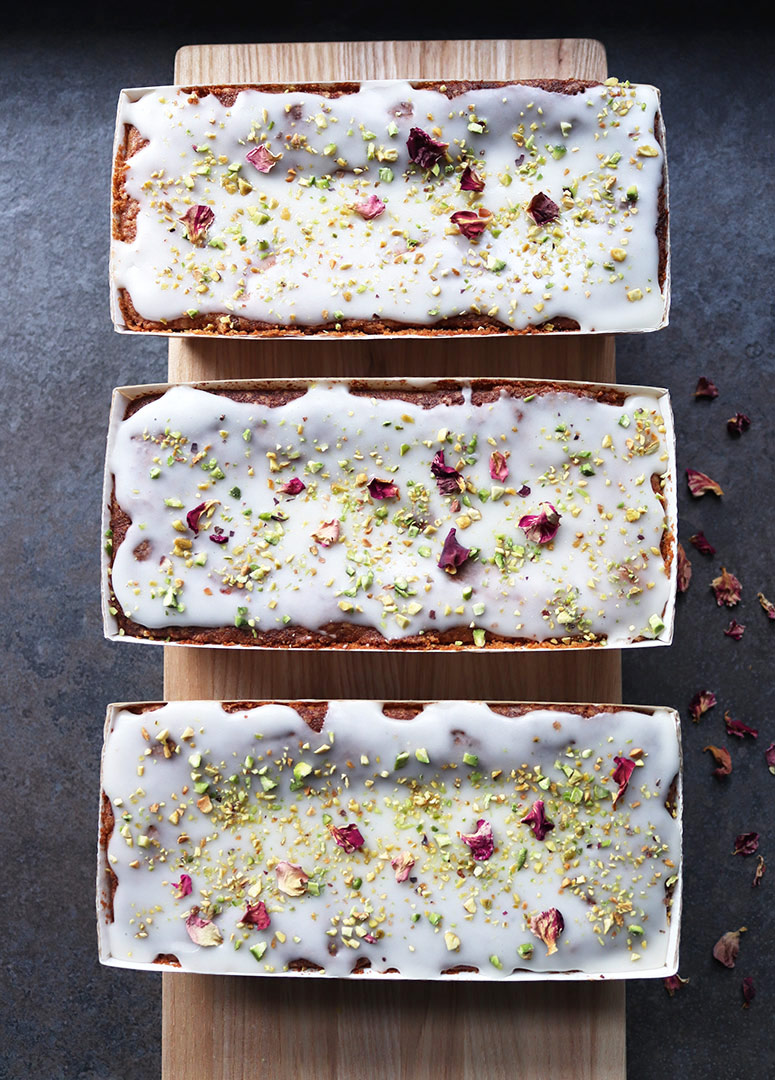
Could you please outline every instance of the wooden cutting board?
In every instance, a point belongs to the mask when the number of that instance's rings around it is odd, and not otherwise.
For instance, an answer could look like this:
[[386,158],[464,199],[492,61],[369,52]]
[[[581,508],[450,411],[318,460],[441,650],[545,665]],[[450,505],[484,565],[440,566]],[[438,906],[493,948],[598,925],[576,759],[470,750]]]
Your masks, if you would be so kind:
[[[376,980],[314,981],[164,974],[162,1073],[164,1080],[293,1080],[310,1075],[319,1080],[378,1080],[441,1078],[475,1080],[622,1080],[625,1076],[625,984],[381,983]],[[251,650],[186,649],[165,648],[165,697],[170,698],[448,698],[620,702],[621,659],[618,651],[528,655],[276,654]],[[615,373],[613,337],[556,337],[371,341],[220,341],[183,338],[169,342],[169,378],[174,381],[247,377],[326,376],[522,376],[614,381]],[[553,77],[606,78],[606,55],[601,43],[587,40],[560,39],[536,41],[369,42],[188,46],[176,54],[175,84],[354,80],[372,78],[506,79]]]

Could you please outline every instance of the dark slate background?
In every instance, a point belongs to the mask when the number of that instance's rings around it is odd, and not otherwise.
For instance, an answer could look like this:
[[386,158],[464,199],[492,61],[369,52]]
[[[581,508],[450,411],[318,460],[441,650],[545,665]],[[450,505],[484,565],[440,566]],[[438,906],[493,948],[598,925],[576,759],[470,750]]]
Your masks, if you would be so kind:
[[[770,673],[775,630],[754,598],[760,589],[775,600],[772,534],[773,229],[772,23],[748,4],[723,20],[705,5],[587,5],[595,14],[558,6],[489,10],[390,6],[324,11],[322,4],[297,3],[284,19],[250,4],[211,13],[203,20],[155,5],[81,8],[17,4],[0,35],[3,108],[0,115],[0,231],[3,337],[0,389],[4,496],[0,555],[5,571],[1,664],[5,694],[0,741],[4,988],[0,1013],[0,1078],[18,1080],[152,1080],[160,1070],[160,977],[100,968],[96,961],[93,892],[97,781],[102,720],[106,701],[162,696],[161,650],[105,644],[99,623],[97,535],[105,431],[111,387],[166,377],[166,341],[119,338],[109,323],[107,284],[110,155],[116,98],[121,87],[171,82],[175,50],[186,43],[260,40],[591,36],[604,41],[612,74],[662,87],[670,166],[674,284],[671,327],[655,335],[621,337],[617,345],[619,380],[669,386],[677,419],[679,468],[697,467],[720,482],[725,495],[694,500],[680,481],[681,537],[703,530],[718,550],[712,558],[690,551],[695,577],[680,602],[673,647],[624,653],[624,701],[671,704],[682,712],[685,759],[685,889],[681,973],[691,981],[672,999],[660,981],[628,985],[628,1075],[633,1080],[665,1076],[756,1080],[774,1076],[775,844],[772,831],[775,778],[767,770],[763,751],[775,738],[775,694]],[[730,855],[736,834],[756,830],[771,868],[758,889],[751,886],[756,860]],[[708,584],[724,564],[743,581],[743,600],[733,612],[717,607]],[[733,972],[712,960],[711,948],[722,932],[748,926]],[[713,689],[720,704],[695,727],[685,709],[693,693]],[[735,767],[725,780],[714,778],[707,743],[729,747]],[[759,729],[759,739],[734,739],[724,731],[723,710]],[[751,416],[752,428],[737,441],[728,436],[724,421],[738,410]],[[713,378],[721,392],[714,402],[693,400],[698,376]],[[742,1008],[742,976],[753,977],[758,995],[748,1011]],[[732,614],[747,627],[740,643],[722,634]]]

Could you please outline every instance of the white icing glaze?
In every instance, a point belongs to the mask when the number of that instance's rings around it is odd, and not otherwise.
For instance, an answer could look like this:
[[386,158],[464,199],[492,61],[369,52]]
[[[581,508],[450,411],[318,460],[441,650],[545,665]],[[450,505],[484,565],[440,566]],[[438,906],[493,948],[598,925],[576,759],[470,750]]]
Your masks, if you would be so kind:
[[[404,401],[352,395],[346,382],[314,384],[298,399],[276,408],[238,402],[201,390],[179,385],[117,424],[111,434],[108,462],[118,503],[133,521],[114,557],[111,586],[124,613],[141,627],[241,627],[238,639],[250,645],[254,630],[319,629],[334,621],[376,628],[388,641],[437,630],[474,628],[478,646],[492,634],[535,642],[607,637],[607,644],[620,646],[640,637],[670,641],[674,584],[659,549],[665,527],[676,530],[651,486],[651,474],[668,475],[667,491],[674,475],[668,396],[648,388],[628,396],[621,408],[565,391],[515,398],[503,392],[494,402],[473,406],[469,386],[462,384],[463,403],[424,407]],[[538,511],[546,502],[561,514],[557,536],[548,545],[529,542],[519,520]],[[430,468],[439,449],[466,480],[466,492],[442,495]],[[445,540],[452,528],[463,547],[480,551],[452,575],[438,565]],[[400,497],[378,500],[370,496],[367,483],[375,478],[395,482]],[[339,539],[327,548],[313,538],[324,522],[339,521]],[[491,453],[503,454],[510,475],[498,483],[490,475]],[[187,524],[187,513],[204,502],[213,513],[200,515],[197,535]],[[306,488],[293,498],[277,490],[294,477]],[[218,532],[228,543],[212,542]]]
[[[126,125],[134,125],[147,143],[128,160],[125,191],[138,205],[136,238],[112,243],[112,287],[127,290],[141,318],[162,323],[190,314],[239,316],[283,327],[324,326],[333,331],[345,319],[383,318],[426,328],[460,314],[491,315],[506,329],[519,330],[563,316],[577,321],[584,332],[650,331],[666,323],[667,292],[658,283],[657,201],[665,173],[664,155],[654,132],[660,97],[654,86],[601,85],[572,96],[519,85],[472,90],[450,100],[444,94],[397,82],[364,82],[357,93],[331,98],[308,92],[270,93],[244,89],[227,108],[212,94],[194,102],[174,86],[123,92],[116,126],[119,143]],[[450,145],[437,177],[411,163],[406,141],[413,126]],[[454,212],[482,207],[494,215],[478,241],[468,240],[449,219]],[[181,219],[193,206],[207,206],[215,216],[200,245],[191,243]],[[526,211],[533,197],[543,191],[560,209],[559,219],[541,228]],[[245,156],[263,142],[281,157],[268,174],[259,172]],[[486,187],[479,193],[459,189],[465,163],[472,162]],[[386,207],[380,216],[366,221],[352,208],[376,195]],[[122,322],[114,296],[114,320]],[[626,198],[634,185],[638,201]]]
[[[187,972],[279,974],[300,957],[322,967],[328,975],[347,976],[358,961],[371,960],[373,972],[396,967],[403,977],[434,978],[457,964],[475,966],[483,977],[506,978],[518,967],[528,973],[568,972],[638,977],[662,974],[677,962],[678,901],[669,927],[664,886],[680,873],[680,824],[663,805],[679,766],[678,719],[672,710],[621,710],[585,718],[559,707],[537,706],[518,719],[502,716],[480,702],[447,701],[429,704],[411,722],[384,717],[380,701],[331,701],[321,734],[312,732],[293,708],[279,702],[225,713],[218,702],[171,703],[142,715],[119,707],[110,713],[103,762],[103,787],[116,817],[105,855],[118,880],[113,902],[114,921],[100,918],[101,956],[108,963],[149,966],[158,954],[173,954]],[[566,924],[553,956],[528,927],[531,916],[556,907]],[[300,866],[320,890],[292,898],[279,890],[274,866],[281,860]],[[186,932],[185,919],[194,908],[217,925],[224,943],[210,948],[194,944]],[[491,824],[496,849],[488,860],[475,861],[459,834],[472,834],[481,818]],[[612,808],[614,756],[639,762],[616,808]],[[521,820],[538,798],[555,827],[540,841]],[[356,824],[365,843],[349,855],[329,833],[328,824]],[[272,923],[265,931],[239,926],[247,904],[263,900]],[[407,881],[397,882],[390,861],[401,850],[415,859]],[[191,894],[177,899],[175,886],[184,872],[191,878]],[[293,791],[294,769],[302,762],[313,769]],[[532,958],[522,959],[516,949],[533,944]],[[259,960],[248,950],[263,943],[268,947]]]

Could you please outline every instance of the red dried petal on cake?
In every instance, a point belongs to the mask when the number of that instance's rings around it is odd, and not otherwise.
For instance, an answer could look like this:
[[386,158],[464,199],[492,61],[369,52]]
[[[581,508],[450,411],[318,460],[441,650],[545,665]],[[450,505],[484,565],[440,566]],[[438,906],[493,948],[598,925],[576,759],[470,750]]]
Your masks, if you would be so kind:
[[717,577],[713,579],[710,586],[714,592],[718,606],[726,605],[728,607],[734,607],[740,600],[742,587],[740,581],[732,574],[727,571],[725,567],[722,567],[721,574]]
[[461,233],[467,238],[471,240],[477,240],[487,227],[489,220],[481,217],[477,212],[469,210],[461,210],[452,214],[450,218],[453,224],[457,225]]
[[558,531],[561,516],[550,502],[542,502],[538,514],[525,515],[518,521],[518,527],[524,530],[527,539],[538,544],[544,544],[553,540]]
[[695,469],[686,468],[687,481],[691,494],[696,497],[700,497],[709,492],[721,496],[723,491],[717,482],[713,480],[707,475]]
[[275,865],[275,870],[278,889],[287,895],[295,897],[305,893],[309,877],[299,865],[284,860]]
[[677,974],[666,977],[663,982],[666,990],[671,997],[679,990],[691,980],[687,979],[684,979]]
[[215,215],[210,207],[203,205],[196,205],[189,208],[185,214],[178,219],[186,226],[187,237],[192,244],[199,246],[204,242],[208,230],[215,219]]
[[557,908],[551,908],[532,917],[529,923],[530,930],[543,941],[547,948],[547,956],[557,952],[557,941],[564,929],[564,918]]
[[618,785],[618,789],[613,798],[612,805],[615,809],[619,800],[625,793],[631,777],[636,765],[632,759],[615,756],[614,761],[616,767],[612,774],[612,778]]
[[713,948],[713,955],[715,959],[728,968],[734,968],[739,951],[741,934],[746,931],[747,927],[742,927],[738,931],[728,932],[722,936]]
[[717,700],[715,695],[712,691],[704,690],[695,694],[691,700],[689,706],[689,710],[692,720],[697,723],[702,715],[717,704]]
[[742,722],[732,718],[728,711],[725,711],[724,716],[727,732],[732,735],[742,738],[748,735],[754,738],[758,738],[758,730],[754,729]]
[[691,562],[686,555],[685,550],[680,542],[677,545],[677,588],[680,593],[685,593],[689,586],[692,574],[692,566]]
[[449,144],[435,139],[422,129],[416,127],[412,127],[406,144],[410,160],[424,169],[430,169],[444,156]]
[[729,636],[738,642],[741,639],[745,630],[745,625],[739,623],[734,619],[730,621],[729,626],[723,631],[725,635]]
[[171,883],[176,890],[175,895],[175,899],[181,899],[191,894],[193,887],[191,878],[188,874],[182,873],[179,881]]
[[312,538],[316,540],[324,547],[328,547],[335,543],[338,539],[340,534],[340,528],[338,520],[325,522],[320,525],[316,531],[312,533]]
[[737,412],[735,415],[727,420],[727,428],[729,433],[735,437],[740,437],[744,432],[748,430],[751,424],[751,420],[747,415]]
[[395,878],[396,882],[401,883],[408,879],[411,871],[415,864],[415,860],[408,851],[402,851],[391,859],[391,866],[395,873]]
[[716,550],[707,539],[702,532],[691,535],[690,537],[690,541],[695,548],[702,554],[707,555],[711,555],[715,554]]
[[212,920],[204,919],[198,915],[198,907],[191,912],[184,922],[189,936],[194,943],[203,947],[213,947],[222,944],[223,940],[220,930]]
[[505,457],[500,451],[494,451],[490,456],[489,469],[491,478],[502,482],[506,480],[509,474],[508,465]]
[[743,998],[743,1008],[747,1009],[754,998],[755,998],[756,992],[753,979],[748,976],[743,978],[741,986],[741,990]]
[[494,841],[491,823],[483,819],[478,819],[476,826],[476,831],[472,834],[460,834],[461,841],[470,848],[474,859],[478,861],[488,861],[494,853]]
[[765,751],[765,758],[769,771],[775,775],[775,743],[772,743]]
[[732,854],[745,856],[754,854],[757,850],[759,845],[759,834],[756,832],[741,833],[735,838],[734,847]]
[[453,467],[445,463],[444,450],[438,450],[431,463],[431,472],[436,480],[439,492],[443,494],[455,494],[465,488],[465,482],[460,473]]
[[353,210],[365,220],[370,220],[374,219],[382,214],[386,207],[380,198],[374,194],[370,194],[363,202],[358,203],[353,206]]
[[546,834],[554,828],[554,823],[547,818],[545,812],[545,806],[543,800],[535,800],[529,812],[521,819],[521,823],[528,824],[531,828],[537,840],[544,841]]
[[732,770],[731,756],[726,748],[719,748],[713,745],[710,745],[703,748],[703,752],[710,752],[718,767],[714,769],[714,775],[721,777],[729,775]]
[[286,482],[278,486],[277,490],[281,493],[294,496],[306,489],[306,486],[300,478],[296,477],[292,477]]
[[229,538],[228,535],[222,532],[214,532],[209,535],[208,539],[212,542],[218,544],[223,544],[227,543]]
[[560,217],[560,209],[558,205],[543,192],[538,192],[531,200],[527,207],[527,211],[537,225],[542,226],[550,223]]
[[763,877],[766,870],[766,864],[763,856],[759,855],[757,858],[757,865],[752,883],[752,887],[758,887]]
[[188,526],[195,534],[198,534],[199,519],[206,508],[206,502],[203,502],[187,513],[186,518]]
[[485,183],[472,166],[466,165],[461,176],[460,185],[461,190],[480,192],[484,189]]
[[530,495],[531,491],[530,487],[524,484],[517,492],[518,496],[522,498],[526,498]]
[[718,396],[718,389],[712,381],[703,376],[699,378],[694,394],[695,398],[707,398],[711,399]]
[[470,555],[470,549],[463,547],[456,539],[456,530],[451,528],[445,540],[440,557],[438,561],[438,567],[445,570],[449,573],[453,574],[463,565]]
[[348,824],[341,827],[329,825],[329,830],[337,845],[349,854],[361,848],[364,843],[364,838],[358,828],[355,824]]
[[267,146],[262,143],[249,151],[246,155],[246,159],[260,172],[264,174],[269,173],[283,155],[280,153],[274,156]]
[[264,902],[259,900],[256,904],[247,903],[245,912],[240,920],[241,924],[254,926],[259,930],[265,930],[269,928],[271,920]]
[[370,494],[374,499],[381,500],[399,497],[399,488],[393,481],[380,479],[375,477],[370,480],[367,486]]
[[761,592],[757,593],[757,599],[770,620],[775,620],[775,605]]

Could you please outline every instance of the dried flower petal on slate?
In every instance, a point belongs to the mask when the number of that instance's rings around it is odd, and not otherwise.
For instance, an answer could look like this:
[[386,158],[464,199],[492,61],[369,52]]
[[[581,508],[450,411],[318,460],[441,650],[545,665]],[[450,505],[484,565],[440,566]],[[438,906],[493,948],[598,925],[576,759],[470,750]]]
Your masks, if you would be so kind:
[[684,979],[677,974],[664,978],[664,985],[666,990],[671,997],[679,990],[691,980],[687,979]]
[[521,823],[530,825],[536,838],[540,841],[544,840],[547,832],[551,831],[554,827],[554,823],[549,820],[546,816],[544,802],[539,799],[534,802],[529,812],[521,819]]
[[742,981],[741,988],[743,999],[743,1008],[747,1009],[754,998],[756,993],[752,977],[744,977]]
[[300,478],[296,477],[293,477],[278,487],[278,491],[281,493],[294,496],[298,494],[305,489],[306,486]]
[[466,165],[461,176],[460,185],[461,190],[481,192],[485,186],[484,180],[478,174],[474,168],[469,165]]
[[542,226],[549,224],[560,217],[560,208],[556,203],[543,192],[538,192],[531,200],[527,207],[527,211],[537,225]]
[[715,695],[712,691],[706,690],[697,692],[689,703],[689,711],[693,721],[698,723],[702,715],[717,704],[717,700]]
[[714,771],[714,775],[722,777],[729,775],[732,770],[731,756],[725,748],[720,748],[710,745],[703,748],[703,752],[710,752],[718,767]]
[[727,732],[732,735],[742,738],[748,735],[754,738],[758,738],[758,730],[754,729],[742,722],[732,718],[728,711],[725,711],[724,716]]
[[171,883],[176,890],[175,895],[175,899],[181,899],[188,895],[190,895],[192,891],[192,879],[188,874],[182,873],[179,881]]
[[206,507],[207,503],[203,502],[193,509],[187,512],[186,518],[188,527],[196,534],[198,534],[199,528],[199,520]]
[[191,912],[185,921],[186,929],[191,940],[196,944],[203,947],[211,947],[221,945],[223,940],[220,930],[212,920],[200,918],[198,914],[198,907]]
[[616,767],[612,775],[613,780],[619,785],[617,791],[613,797],[612,803],[612,807],[615,808],[619,800],[624,794],[627,788],[632,774],[635,768],[635,761],[628,758],[623,758],[615,755],[614,760]]
[[770,620],[775,620],[775,604],[768,599],[762,592],[757,593],[757,599]]
[[493,451],[490,456],[489,467],[490,475],[492,479],[502,482],[506,480],[509,474],[508,465],[505,457],[500,451]]
[[711,587],[715,593],[716,601],[718,606],[725,605],[728,607],[734,607],[740,600],[742,587],[740,581],[732,574],[727,571],[725,567],[722,567],[721,574],[712,580]]
[[529,923],[530,930],[543,941],[547,948],[547,956],[557,952],[557,941],[564,929],[564,923],[563,916],[557,908],[551,908],[546,911],[532,917]]
[[240,920],[241,924],[254,926],[259,930],[265,930],[269,928],[271,920],[264,902],[259,900],[256,904],[247,903],[245,912]]
[[677,588],[680,593],[685,593],[689,586],[692,574],[692,566],[691,562],[686,555],[685,550],[680,542],[677,545]]
[[732,854],[745,856],[753,854],[757,851],[759,844],[759,834],[754,832],[740,834],[735,838],[734,847]]
[[775,775],[775,743],[771,743],[765,752],[765,758],[770,772]]
[[399,487],[392,481],[379,479],[375,477],[370,480],[367,486],[370,494],[374,499],[381,500],[399,497]]
[[740,946],[740,935],[746,931],[747,927],[742,927],[738,931],[732,932],[728,932],[722,936],[713,948],[713,957],[728,968],[734,968],[736,959],[738,955]]
[[464,489],[465,483],[460,473],[453,467],[445,463],[444,450],[438,450],[431,463],[431,472],[436,480],[438,489],[441,494],[456,494]]
[[430,169],[444,156],[449,144],[433,139],[427,132],[417,127],[412,127],[406,144],[410,159],[424,169]]
[[745,629],[745,625],[739,623],[734,619],[730,621],[729,626],[723,631],[725,635],[732,637],[734,640],[739,641],[743,635]]
[[730,434],[736,437],[741,436],[743,432],[747,431],[751,424],[750,418],[747,415],[737,412],[734,417],[727,419],[727,428]]
[[470,549],[466,548],[459,544],[456,538],[456,530],[451,528],[444,542],[442,552],[437,565],[449,573],[454,574],[463,565],[470,555]]
[[757,865],[752,883],[752,887],[758,887],[763,877],[766,870],[766,864],[763,856],[759,855],[757,857]]
[[305,893],[309,877],[300,866],[286,861],[281,861],[274,867],[277,879],[277,887],[285,894],[291,896],[300,896]]
[[339,537],[339,524],[338,520],[331,521],[322,523],[314,533],[312,533],[312,538],[316,540],[325,547],[329,547],[337,541]]
[[353,210],[365,220],[371,220],[381,215],[385,209],[385,205],[379,197],[374,194],[370,194],[364,201],[353,206]]
[[490,218],[482,218],[476,211],[468,210],[461,210],[452,214],[450,219],[458,228],[463,235],[468,239],[473,241],[478,239],[487,227],[489,223]]
[[711,492],[720,497],[723,493],[719,484],[703,473],[693,469],[687,468],[686,470],[688,486],[690,491],[693,496],[700,497],[706,493]]
[[341,827],[330,825],[329,830],[337,845],[344,849],[345,853],[351,853],[362,847],[364,843],[364,839],[360,831],[356,825],[352,824],[348,824]]
[[205,240],[207,231],[215,219],[215,215],[210,207],[202,205],[196,205],[189,208],[186,213],[177,220],[185,224],[188,239],[193,245],[201,246]]
[[702,554],[707,555],[711,555],[715,554],[716,550],[706,538],[702,532],[690,536],[690,541],[697,550]]
[[471,850],[474,859],[478,861],[485,861],[490,859],[494,851],[494,842],[491,824],[484,819],[478,819],[476,827],[476,831],[472,834],[461,834],[461,839]]
[[260,144],[249,151],[246,155],[246,159],[260,172],[264,174],[268,174],[282,156],[282,153],[274,156],[265,144]]
[[395,873],[395,878],[396,882],[400,883],[407,880],[416,861],[408,851],[402,851],[391,859],[391,866]]
[[699,378],[694,394],[695,398],[707,398],[711,399],[718,396],[718,389],[712,381],[703,376]]
[[538,513],[524,516],[518,521],[518,527],[523,529],[528,540],[540,544],[548,543],[556,536],[559,526],[561,516],[550,502],[542,502]]

